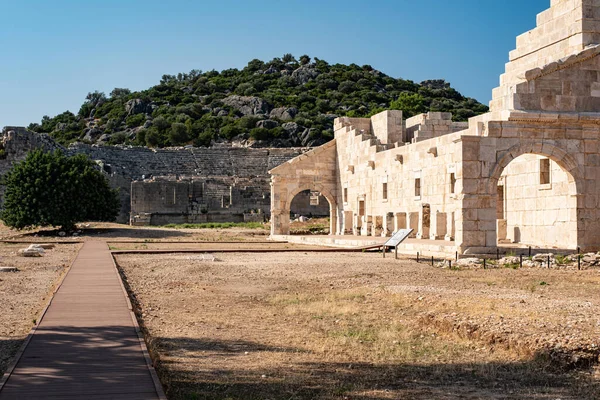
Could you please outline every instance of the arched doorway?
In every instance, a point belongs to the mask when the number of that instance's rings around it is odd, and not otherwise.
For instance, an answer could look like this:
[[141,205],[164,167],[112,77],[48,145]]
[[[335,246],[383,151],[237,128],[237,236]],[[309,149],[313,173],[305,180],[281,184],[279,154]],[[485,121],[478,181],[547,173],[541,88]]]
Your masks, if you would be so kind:
[[327,199],[318,191],[305,190],[296,194],[293,198],[290,205],[290,234],[330,234],[330,215],[331,207]]
[[577,196],[578,192],[577,183],[579,172],[570,156],[557,147],[544,145],[547,151],[532,152],[530,147],[520,146],[512,149],[499,161],[492,175],[490,192],[496,201],[497,235],[498,244],[509,244],[538,246],[544,248],[577,249],[578,242]]
[[[324,225],[328,228],[322,229],[316,229],[314,233],[329,234],[335,234],[337,223],[337,207],[334,196],[321,187],[315,187],[311,188],[301,187],[288,193],[286,205],[282,218],[288,218],[292,224],[288,225],[289,233],[293,233],[294,221],[301,217],[310,218],[318,217],[318,221],[316,225],[320,226]],[[299,234],[312,233],[310,232],[299,232]]]

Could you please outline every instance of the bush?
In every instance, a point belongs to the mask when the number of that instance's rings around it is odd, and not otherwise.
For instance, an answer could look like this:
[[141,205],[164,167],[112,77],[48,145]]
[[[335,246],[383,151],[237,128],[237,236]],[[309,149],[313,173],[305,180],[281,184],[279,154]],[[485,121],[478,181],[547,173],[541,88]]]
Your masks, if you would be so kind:
[[185,124],[179,123],[173,123],[169,135],[169,141],[174,145],[178,145],[185,144],[189,139],[188,130]]
[[29,153],[24,161],[13,166],[3,179],[3,183],[6,187],[4,207],[0,213],[0,217],[8,227],[19,229],[41,226],[58,226],[70,231],[77,222],[90,221],[113,221],[118,214],[120,207],[118,192],[110,188],[105,177],[97,168],[95,163],[82,154],[71,157],[67,157],[60,152],[45,153],[39,149]]
[[146,120],[146,118],[145,114],[136,114],[138,115],[134,115],[127,118],[126,121],[127,126],[132,127],[138,127],[144,124]]
[[268,129],[262,128],[254,128],[249,133],[250,137],[256,140],[267,140],[271,138],[272,137],[271,133]]
[[240,129],[237,126],[233,125],[228,125],[220,129],[220,136],[230,140],[234,137],[242,133]]

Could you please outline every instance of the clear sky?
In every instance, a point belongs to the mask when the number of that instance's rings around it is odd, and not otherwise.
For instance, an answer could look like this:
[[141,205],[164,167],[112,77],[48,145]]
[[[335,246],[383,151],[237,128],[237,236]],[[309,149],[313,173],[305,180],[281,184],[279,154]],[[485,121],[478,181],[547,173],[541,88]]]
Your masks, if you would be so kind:
[[381,0],[371,1],[347,0],[259,0],[249,1],[217,0],[106,0],[95,2],[76,0],[0,0],[0,125],[27,125],[40,120],[43,115],[53,116],[66,110],[77,112],[87,93],[96,90],[108,93],[115,87],[142,90],[158,83],[162,75],[200,69],[204,71],[215,69],[242,68],[253,58],[268,60],[290,52],[298,57],[304,53],[334,63],[369,64],[388,75],[420,82],[427,79],[445,79],[463,94],[487,103],[519,34],[535,27],[535,15],[549,7],[550,0]]

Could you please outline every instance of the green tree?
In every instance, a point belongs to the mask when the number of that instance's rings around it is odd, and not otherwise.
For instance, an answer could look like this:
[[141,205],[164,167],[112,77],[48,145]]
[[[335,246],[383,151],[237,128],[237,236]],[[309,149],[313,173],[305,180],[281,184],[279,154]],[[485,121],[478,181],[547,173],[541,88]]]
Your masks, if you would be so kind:
[[189,140],[188,130],[185,124],[181,123],[173,123],[170,130],[169,135],[169,141],[175,146],[179,145],[184,144]]
[[120,204],[118,192],[109,187],[107,179],[97,168],[96,164],[83,154],[68,158],[62,152],[46,153],[40,150],[36,150],[29,153],[24,161],[14,165],[10,171],[3,177],[3,183],[6,187],[4,204],[0,217],[8,227],[20,229],[42,226],[55,226],[72,231],[76,222],[91,221],[113,221],[119,212]]
[[85,101],[81,107],[79,113],[79,115],[86,118],[90,116],[92,110],[104,104],[107,100],[106,95],[102,92],[97,91],[93,92],[89,92],[86,97]]
[[111,91],[110,96],[110,98],[113,99],[121,97],[125,97],[130,95],[131,94],[131,90],[126,88],[115,88]]
[[294,63],[296,62],[296,61],[295,57],[291,54],[289,53],[283,54],[282,61],[287,64]]
[[300,57],[300,61],[301,65],[306,65],[310,63],[311,59],[308,55],[303,55]]
[[158,146],[161,145],[161,136],[160,134],[155,127],[148,128],[150,129],[145,130],[145,136],[144,134],[145,142],[146,146],[153,148]]
[[415,115],[425,112],[427,109],[425,106],[425,99],[419,93],[414,93],[402,92],[398,98],[390,103],[390,108],[396,110],[403,110],[403,118],[409,118]]

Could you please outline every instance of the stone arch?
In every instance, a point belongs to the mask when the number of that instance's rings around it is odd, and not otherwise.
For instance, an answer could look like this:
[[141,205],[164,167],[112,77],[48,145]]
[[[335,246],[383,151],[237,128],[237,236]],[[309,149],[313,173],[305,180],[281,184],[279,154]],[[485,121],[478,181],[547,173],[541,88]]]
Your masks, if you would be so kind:
[[300,184],[294,188],[288,191],[288,195],[283,212],[283,216],[289,218],[291,206],[293,199],[300,193],[307,190],[316,191],[320,192],[323,197],[328,201],[330,208],[330,234],[335,234],[337,227],[337,202],[332,190],[328,189],[325,185],[314,183],[316,184]]
[[[529,155],[534,155],[546,157],[556,163],[562,170],[566,176],[568,183],[568,192],[563,192],[567,197],[573,199],[568,201],[568,207],[576,210],[578,206],[578,198],[584,191],[584,176],[574,157],[559,147],[553,144],[536,142],[537,143],[525,143],[514,146],[502,153],[491,172],[487,190],[492,200],[492,204],[497,204],[500,195],[498,189],[499,180],[512,162],[522,156]],[[513,224],[513,228],[510,228],[511,224],[507,222],[507,217],[502,220],[498,220],[497,230],[496,232],[498,241],[506,238],[507,226],[509,232],[515,231],[510,236],[520,244],[521,227]],[[579,239],[578,221],[576,217],[567,217],[566,223],[570,224],[568,231],[572,233],[571,240],[565,245],[575,248]],[[546,242],[549,245],[554,245],[553,238]],[[547,209],[536,209],[536,211],[543,211]],[[543,223],[539,225],[543,232]],[[504,230],[503,234],[499,233]],[[548,237],[552,238],[552,234]]]
[[286,204],[286,210],[290,209],[293,199],[300,193],[307,190],[316,191],[320,192],[323,197],[325,197],[330,205],[330,208],[336,205],[335,198],[329,190],[322,185],[317,184],[313,185],[305,185],[299,186],[292,190],[288,194],[288,198]]
[[489,194],[495,195],[498,182],[505,168],[515,159],[523,155],[529,154],[533,154],[547,157],[558,164],[568,174],[570,185],[570,191],[572,195],[578,195],[583,193],[584,176],[575,159],[563,149],[549,143],[536,142],[528,144],[521,144],[514,146],[507,150],[504,154],[496,163],[491,173],[487,189]]

